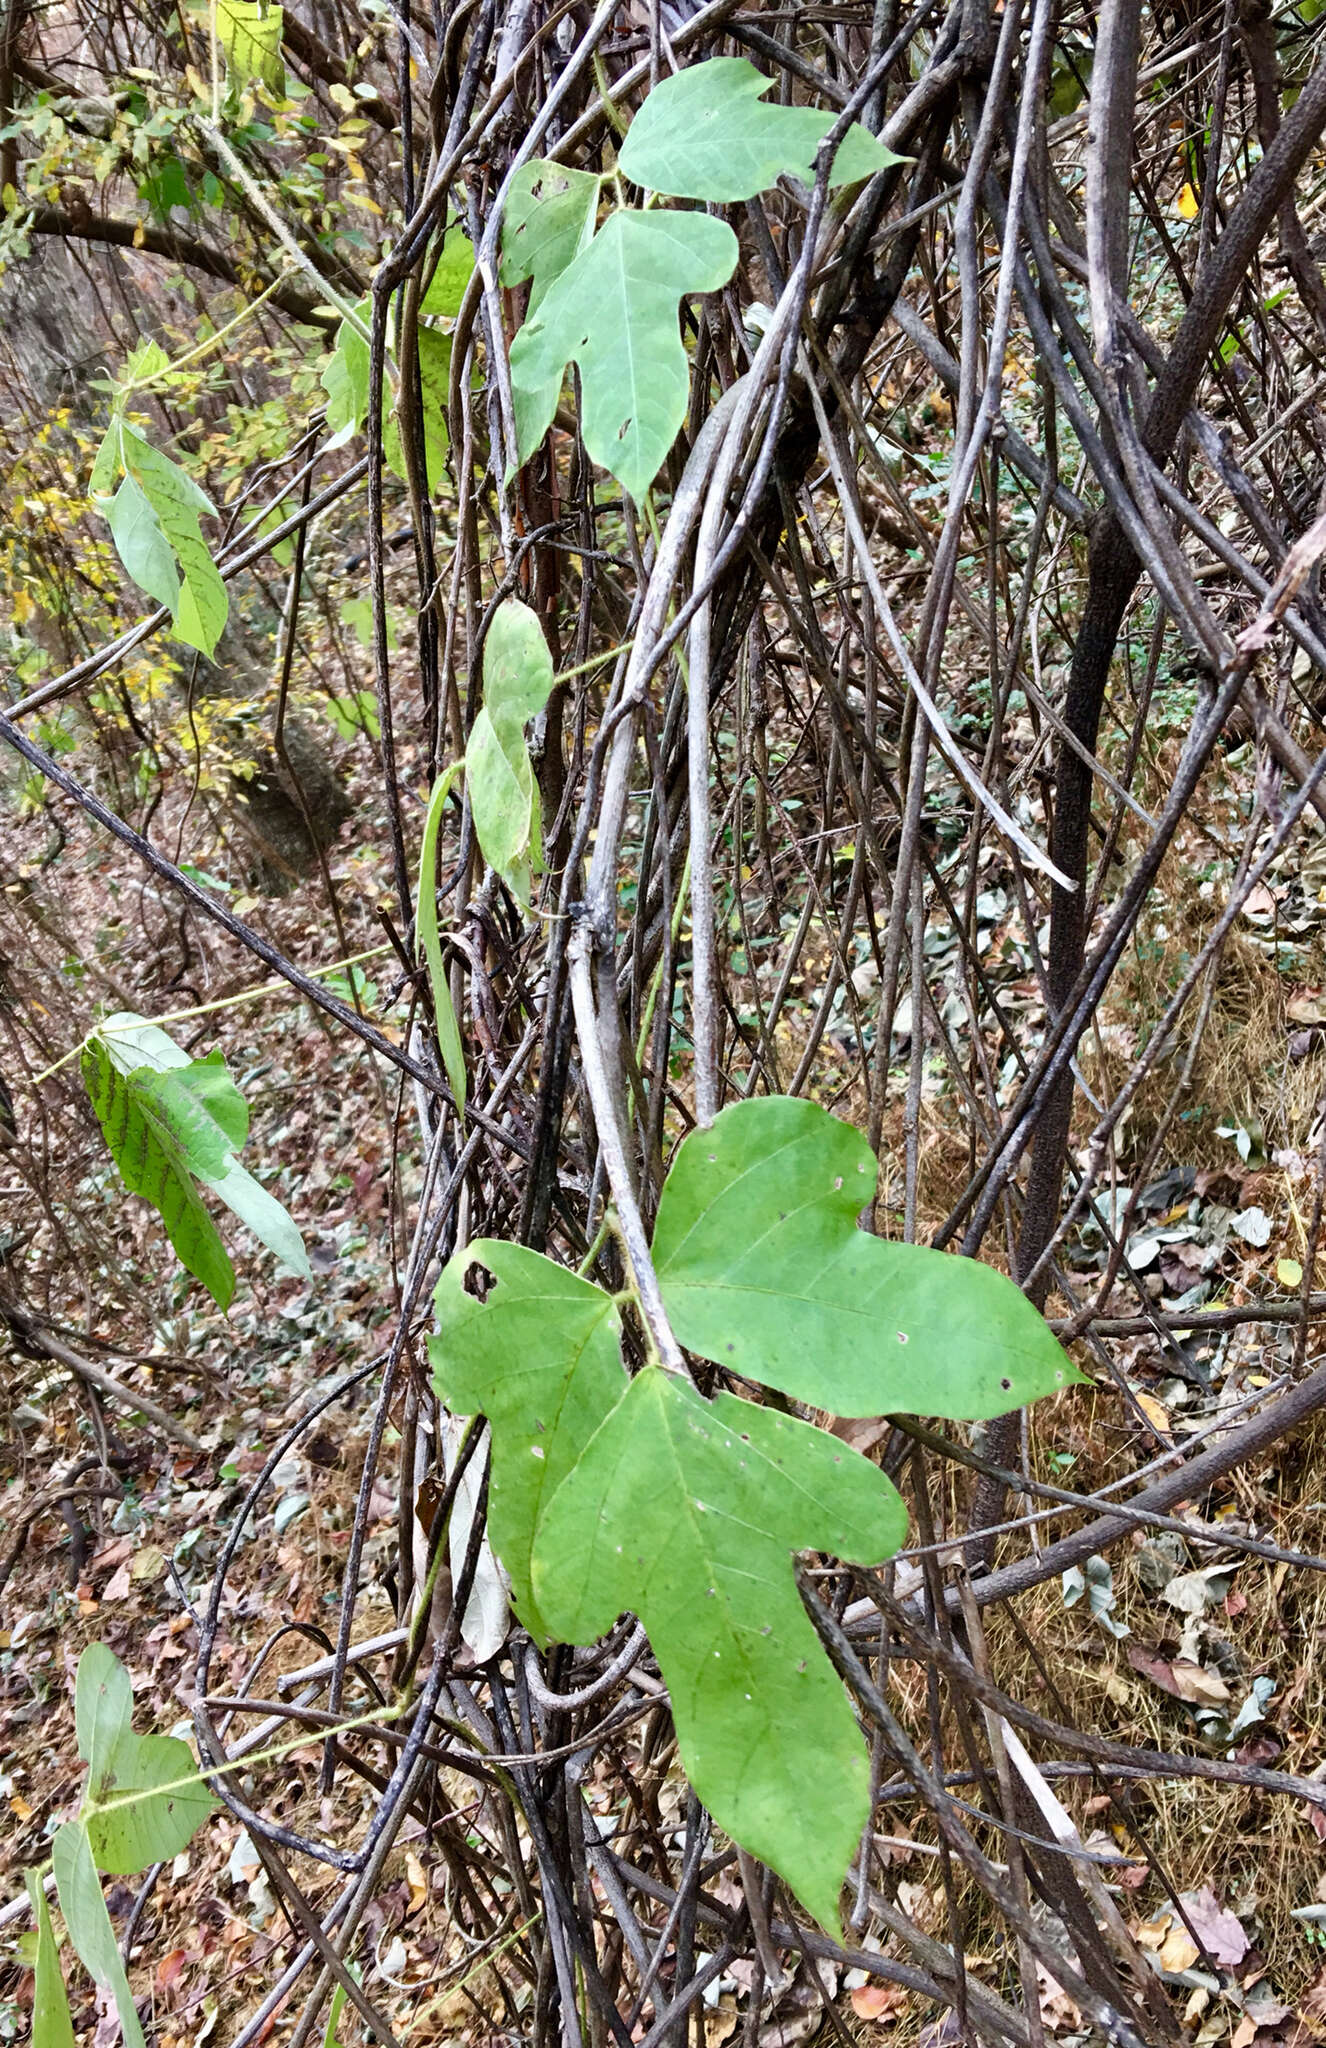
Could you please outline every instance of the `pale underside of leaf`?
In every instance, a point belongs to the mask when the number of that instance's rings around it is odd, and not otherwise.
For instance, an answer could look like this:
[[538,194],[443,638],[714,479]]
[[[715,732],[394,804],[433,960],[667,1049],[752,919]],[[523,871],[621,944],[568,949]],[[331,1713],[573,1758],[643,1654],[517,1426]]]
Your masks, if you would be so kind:
[[538,715],[546,705],[555,681],[551,653],[536,613],[517,599],[506,599],[496,610],[482,649],[483,699],[493,717],[508,716],[523,725]]
[[573,262],[592,237],[600,189],[598,175],[536,159],[517,169],[507,196],[502,230],[501,283],[509,288],[527,279],[533,279],[528,311],[532,317],[551,282]]
[[[457,1255],[444,1270],[435,1293],[437,1331],[428,1344],[439,1399],[456,1415],[486,1414],[492,1433],[489,1527],[493,1546],[510,1576],[514,1600],[526,1626],[540,1640],[547,1637],[531,1585],[530,1560],[536,1524],[544,1504],[625,1389],[618,1314],[610,1296],[544,1257],[517,1245],[482,1239]],[[495,1284],[482,1303],[465,1285],[477,1269],[489,1272]]]
[[552,423],[568,362],[576,361],[581,373],[583,436],[591,457],[618,479],[632,498],[640,499],[657,474],[685,417],[690,368],[679,330],[680,299],[720,288],[732,275],[738,254],[736,239],[727,224],[704,214],[619,210],[552,285],[511,346],[511,368],[520,460],[531,456]]
[[128,575],[146,594],[175,614],[179,602],[180,580],[173,550],[150,502],[132,475],[125,474],[113,499],[104,508],[120,560]]
[[[813,183],[816,153],[836,118],[820,110],[763,101],[773,82],[745,58],[725,57],[697,63],[663,81],[648,97],[632,124],[620,152],[619,169],[638,186],[673,196],[725,203],[752,199],[786,174],[806,185]],[[901,159],[855,122],[836,149],[829,180],[831,187],[855,183]]]
[[708,1403],[675,1377],[650,1367],[637,1377],[544,1511],[533,1554],[535,1594],[550,1625],[568,1642],[591,1642],[625,1610],[643,1621],[669,1689],[686,1774],[716,1819],[741,1845],[780,1873],[823,1926],[837,1930],[839,1890],[870,1807],[866,1749],[841,1683],[824,1655],[797,1593],[791,1553],[819,1548],[869,1564],[896,1550],[906,1530],[903,1504],[883,1473],[826,1432],[725,1394]]
[[1002,1413],[1082,1380],[1037,1311],[1006,1277],[976,1262],[873,1237],[856,1227],[856,1217],[873,1197],[877,1164],[860,1134],[811,1102],[776,1096],[734,1105],[683,1143],[663,1191],[655,1232],[653,1256],[672,1326],[683,1346],[737,1373],[846,1418],[895,1412],[976,1419]]
[[177,1738],[154,1735],[141,1736],[126,1730],[100,1772],[89,1774],[88,1797],[94,1802],[83,1815],[97,1868],[111,1874],[128,1875],[174,1857],[186,1846],[215,1805],[210,1791],[197,1777],[197,1767],[188,1746]]

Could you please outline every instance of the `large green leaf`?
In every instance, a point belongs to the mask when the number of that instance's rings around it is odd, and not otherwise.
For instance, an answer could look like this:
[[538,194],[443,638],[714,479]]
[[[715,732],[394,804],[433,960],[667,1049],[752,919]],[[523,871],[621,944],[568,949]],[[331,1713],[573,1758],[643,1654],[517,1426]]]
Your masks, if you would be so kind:
[[60,1826],[52,1840],[52,1860],[60,1905],[74,1949],[96,1984],[112,1997],[118,2015],[125,2048],[144,2048],[143,2034],[106,1906],[85,1825],[80,1819]]
[[457,1109],[463,1111],[467,1093],[467,1073],[463,1044],[442,956],[437,913],[437,851],[443,814],[450,789],[465,763],[453,761],[433,785],[426,814],[421,847],[415,926],[417,943],[428,970],[438,1044]]
[[132,1729],[132,1684],[125,1666],[104,1644],[92,1643],[83,1651],[78,1664],[75,1686],[75,1732],[79,1754],[88,1765],[92,1779],[104,1771],[121,1738]]
[[32,2048],[74,2048],[74,2033],[55,1939],[43,1886],[35,1871],[25,1871],[25,1882],[36,1923],[37,1937],[31,2036]]
[[[455,1256],[444,1270],[435,1293],[437,1333],[428,1344],[438,1397],[456,1414],[486,1414],[493,1434],[488,1526],[494,1547],[511,1577],[514,1601],[525,1625],[540,1642],[548,1635],[531,1584],[530,1559],[539,1512],[625,1389],[617,1308],[608,1294],[540,1255],[517,1245],[482,1239]],[[489,1273],[493,1283],[484,1301],[468,1289],[477,1271]]]
[[285,75],[281,52],[283,32],[283,11],[280,5],[265,4],[265,0],[213,0],[217,37],[225,54],[228,72],[232,82],[241,87],[250,80],[258,80],[277,98],[285,98]]
[[503,221],[500,282],[509,288],[529,278],[533,280],[528,311],[535,313],[548,287],[575,259],[592,239],[601,183],[597,175],[535,158],[518,169],[507,195]]
[[[667,195],[724,203],[751,199],[788,173],[810,186],[818,146],[834,124],[835,116],[815,109],[762,102],[772,82],[744,57],[720,57],[697,63],[661,82],[649,95],[631,125],[619,155],[619,169],[637,185]],[[831,187],[859,182],[900,159],[858,123],[851,126],[836,151],[830,177]]]
[[[126,472],[147,505],[175,559],[181,581],[171,608],[176,637],[210,657],[229,614],[227,590],[201,534],[200,513],[213,514],[212,505],[182,468],[126,424],[120,427],[120,455]],[[160,581],[160,553],[143,531],[143,517],[135,499],[121,506],[119,494],[111,504],[119,509],[111,527],[119,546],[122,529],[130,543],[130,558],[122,556],[127,572],[137,580],[134,562],[147,566]],[[158,593],[145,584],[151,596]]]
[[539,799],[524,737],[524,725],[544,708],[554,682],[552,659],[535,612],[516,599],[508,599],[497,609],[483,647],[483,705],[473,721],[464,763],[475,827],[485,857],[523,904],[530,899],[530,869],[541,861]]
[[692,1784],[717,1821],[745,1848],[781,1874],[820,1924],[838,1933],[838,1892],[870,1809],[868,1754],[842,1686],[824,1654],[798,1595],[790,1557],[799,1549],[823,1550],[868,1565],[898,1548],[907,1524],[903,1503],[882,1471],[825,1431],[725,1394],[708,1403],[680,1380],[652,1366],[634,1380],[552,1499],[538,1527],[534,1556],[534,1593],[550,1626],[568,1642],[592,1641],[627,1609],[643,1621],[670,1693],[683,1762]]
[[876,1160],[860,1134],[811,1102],[777,1096],[734,1104],[684,1141],[667,1180],[656,1220],[653,1257],[672,1326],[683,1346],[735,1372],[844,1417],[904,1413],[964,1418],[989,1418],[1083,1379],[1037,1312],[1010,1280],[988,1267],[921,1247],[884,1241],[857,1229],[855,1218],[875,1192]]
[[657,474],[686,415],[689,369],[677,318],[681,298],[721,288],[734,272],[738,251],[734,232],[722,221],[699,213],[619,210],[550,286],[511,344],[511,370],[520,460],[528,460],[552,424],[568,362],[577,362],[581,374],[583,436],[591,457],[614,475],[633,498],[640,499]]

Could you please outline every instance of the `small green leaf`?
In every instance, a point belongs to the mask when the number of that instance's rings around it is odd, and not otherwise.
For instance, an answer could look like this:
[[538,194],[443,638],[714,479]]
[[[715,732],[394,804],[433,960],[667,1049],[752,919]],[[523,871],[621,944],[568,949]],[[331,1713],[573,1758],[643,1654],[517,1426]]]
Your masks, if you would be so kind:
[[680,299],[720,288],[732,276],[738,253],[736,238],[726,223],[699,213],[619,210],[550,286],[512,343],[510,361],[520,461],[528,460],[552,424],[568,363],[575,360],[581,372],[584,443],[592,458],[616,477],[632,498],[641,499],[660,469],[686,414],[690,367],[679,330]]
[[974,1419],[995,1416],[1082,1380],[1037,1311],[1011,1281],[987,1266],[914,1245],[887,1242],[856,1229],[856,1216],[874,1195],[877,1162],[860,1133],[807,1100],[774,1096],[733,1104],[707,1129],[690,1133],[678,1152],[660,1202],[652,1250],[671,1324],[682,1345],[730,1370],[841,1416],[873,1416],[892,1412]]
[[104,1040],[94,1036],[82,1050],[81,1069],[88,1095],[119,1173],[129,1191],[147,1198],[158,1210],[178,1257],[224,1311],[234,1294],[235,1273],[215,1227],[194,1190],[186,1157],[149,1097],[114,1066]]
[[288,1270],[307,1280],[312,1277],[301,1234],[285,1208],[239,1164],[236,1156],[248,1134],[248,1110],[218,1051],[194,1061],[159,1027],[131,1013],[116,1013],[89,1038],[82,1055],[83,1077],[112,1155],[130,1192],[144,1195],[158,1208],[178,1255],[224,1309],[233,1297],[235,1275],[215,1227],[192,1187],[194,1178],[211,1188]]
[[105,1770],[120,1739],[132,1728],[132,1684],[124,1664],[104,1645],[94,1642],[85,1649],[79,1660],[75,1685],[75,1731],[79,1754],[88,1765],[91,1777]]
[[81,1820],[61,1825],[52,1839],[52,1859],[60,1905],[73,1946],[95,1983],[113,1998],[126,2048],[145,2048],[143,2035],[108,1913],[86,1829]]
[[545,706],[554,681],[551,657],[536,615],[516,599],[504,601],[495,615],[484,645],[483,672],[484,702],[472,726],[466,757],[467,780],[477,836],[485,857],[522,903],[529,902],[530,869],[541,863],[539,800],[525,741],[524,725]]
[[43,1887],[37,1874],[30,1870],[23,1873],[37,1928],[37,1940],[31,2036],[32,2048],[74,2048],[74,2034],[56,1943]]
[[438,1042],[457,1109],[463,1110],[466,1098],[467,1076],[463,1045],[442,957],[437,912],[437,850],[443,813],[451,787],[464,766],[464,761],[451,763],[434,784],[427,809],[422,840],[416,911],[416,933],[418,946],[428,970]]
[[[420,396],[424,433],[424,450],[429,490],[436,489],[444,474],[446,454],[449,446],[448,405],[452,343],[450,334],[420,326],[416,335],[420,378]],[[397,421],[384,391],[383,436],[384,461],[404,481],[408,481]]]
[[532,317],[550,284],[573,262],[593,237],[600,187],[597,175],[535,158],[515,173],[507,198],[503,222],[500,282],[509,288],[531,277],[533,281],[528,311]]
[[[203,539],[199,522],[200,513],[214,513],[210,503],[182,468],[125,424],[120,430],[120,450],[127,473],[141,493],[175,557],[182,580],[172,610],[176,637],[210,657],[229,613],[226,588]],[[141,524],[126,511],[122,516],[140,559],[148,556],[155,570],[157,564],[139,530]],[[129,575],[136,575],[130,560],[124,560]]]
[[277,98],[285,98],[285,75],[281,52],[283,32],[283,11],[281,6],[263,4],[263,0],[213,0],[217,37],[225,54],[228,72],[232,82],[241,87],[251,80],[258,80]]
[[[817,149],[836,121],[833,115],[815,109],[762,102],[772,82],[743,57],[704,60],[664,80],[650,93],[630,127],[619,156],[619,169],[638,186],[668,195],[724,203],[752,199],[786,173],[811,186]],[[829,180],[831,187],[856,183],[901,160],[857,122],[838,145]]]
[[[541,1642],[547,1634],[532,1587],[530,1559],[540,1511],[626,1388],[617,1308],[608,1294],[539,1254],[514,1244],[481,1239],[449,1261],[435,1291],[438,1332],[428,1342],[437,1395],[454,1414],[486,1414],[493,1434],[489,1526],[492,1542],[511,1578],[514,1600],[526,1627]],[[482,1302],[466,1285],[478,1271],[487,1271],[494,1283]]]
[[[369,347],[359,330],[343,320],[338,329],[333,350],[322,371],[320,381],[327,395],[326,422],[332,448],[341,445],[359,431],[367,415],[369,397],[370,359]],[[366,297],[356,309],[362,318],[367,318],[372,307]]]
[[876,1564],[898,1547],[906,1530],[905,1508],[883,1472],[825,1431],[724,1394],[709,1402],[656,1366],[639,1373],[554,1496],[538,1525],[533,1564],[534,1594],[550,1627],[570,1643],[592,1642],[625,1610],[642,1620],[667,1684],[687,1776],[721,1827],[783,1877],[821,1925],[836,1934],[842,1880],[870,1810],[868,1757],[843,1687],[825,1656],[798,1595],[790,1555],[800,1549],[823,1550],[862,1564]]
[[120,469],[119,454],[119,426],[113,422],[97,450],[89,480],[89,496],[94,500],[108,498],[111,494]]
[[513,597],[498,605],[483,646],[483,700],[493,717],[510,717],[523,725],[544,710],[555,681],[552,659],[544,633],[534,610]]
[[448,224],[442,250],[435,270],[421,301],[420,311],[426,316],[454,319],[458,314],[475,265],[473,246],[454,221]]
[[132,475],[125,474],[114,497],[104,508],[120,560],[129,576],[149,596],[175,614],[179,604],[180,584],[174,553],[153,508]]
[[374,691],[364,690],[341,696],[332,695],[319,700],[319,705],[334,726],[339,738],[347,742],[362,734],[375,741],[381,736]]

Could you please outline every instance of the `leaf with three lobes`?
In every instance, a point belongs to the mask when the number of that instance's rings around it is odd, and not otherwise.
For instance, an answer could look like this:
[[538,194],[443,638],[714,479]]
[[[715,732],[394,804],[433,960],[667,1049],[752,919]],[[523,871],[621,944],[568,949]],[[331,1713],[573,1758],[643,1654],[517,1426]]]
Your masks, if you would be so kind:
[[[835,123],[835,116],[815,109],[762,102],[772,82],[744,57],[725,57],[699,62],[661,82],[649,95],[631,125],[620,152],[618,166],[623,175],[645,189],[673,196],[723,203],[752,199],[786,174],[812,186],[817,149]],[[858,182],[902,160],[856,122],[837,147],[829,178],[830,188]]]
[[233,83],[241,87],[251,80],[258,80],[277,98],[285,98],[285,76],[281,50],[283,34],[283,11],[281,6],[263,4],[263,0],[214,0],[217,37],[225,54],[228,72]]
[[[531,1556],[539,1513],[626,1389],[617,1308],[607,1293],[526,1247],[482,1239],[451,1259],[436,1288],[437,1334],[428,1339],[433,1378],[440,1399],[454,1414],[486,1414],[493,1434],[489,1526],[493,1545],[512,1580],[513,1598],[527,1629],[542,1643],[548,1634],[531,1582]],[[478,1269],[486,1269],[495,1283],[483,1302],[465,1284]]]
[[507,195],[503,221],[500,281],[507,288],[532,278],[528,315],[533,316],[553,280],[566,270],[592,239],[600,190],[599,176],[535,158],[516,171]]
[[542,710],[552,690],[554,678],[551,656],[536,614],[517,600],[509,599],[497,609],[483,647],[483,704],[473,723],[464,761],[475,828],[486,859],[523,904],[529,901],[531,869],[541,862],[539,799],[524,735],[525,724]]
[[[450,334],[420,325],[416,334],[419,373],[419,401],[423,424],[423,457],[426,465],[428,490],[435,490],[442,481],[449,442],[448,410],[452,345]],[[409,482],[395,407],[384,388],[383,431],[383,451],[386,464],[402,481]]]
[[837,1933],[840,1885],[870,1810],[868,1754],[843,1687],[825,1656],[797,1592],[791,1553],[810,1548],[871,1565],[895,1551],[905,1535],[906,1508],[884,1473],[847,1445],[810,1425],[722,1393],[708,1403],[677,1377],[651,1366],[637,1375],[549,1503],[538,1526],[533,1567],[535,1596],[550,1628],[570,1643],[594,1641],[626,1610],[643,1622],[668,1687],[686,1774],[715,1819],[743,1847],[779,1873],[822,1926]]
[[80,1820],[64,1823],[52,1838],[52,1858],[59,1902],[74,1949],[96,1984],[113,1998],[126,2048],[144,2048],[144,2037],[107,1909],[85,1825]]
[[35,1871],[25,1871],[25,1882],[37,1927],[37,1948],[34,1978],[31,2042],[33,2048],[74,2048],[74,2033],[55,1939],[43,1886]]
[[738,255],[736,238],[726,223],[701,213],[619,210],[552,284],[512,342],[510,360],[520,461],[534,453],[553,421],[568,363],[575,360],[581,373],[583,434],[587,451],[638,501],[653,482],[684,420],[689,390],[689,363],[679,330],[680,299],[720,288],[732,275]]
[[684,1140],[664,1186],[654,1234],[653,1257],[673,1330],[684,1347],[734,1372],[844,1417],[903,1413],[973,1419],[992,1417],[1083,1380],[1037,1311],[1009,1279],[983,1264],[913,1245],[883,1241],[856,1228],[856,1216],[874,1195],[877,1161],[860,1133],[807,1100],[774,1096],[735,1104]]
[[416,908],[416,939],[428,970],[438,1044],[458,1111],[464,1108],[467,1090],[467,1075],[463,1044],[442,956],[437,913],[437,850],[444,808],[453,783],[465,763],[454,761],[434,783],[425,817]]
[[[182,468],[127,425],[120,426],[120,453],[126,472],[147,505],[175,559],[180,579],[174,602],[170,605],[176,637],[210,658],[228,616],[228,593],[200,531],[200,513],[214,515],[211,504]],[[156,574],[159,569],[159,550],[150,549],[142,531],[141,510],[131,518],[127,507],[118,516],[131,540],[131,552],[140,563],[150,560]],[[126,571],[137,580],[131,561],[125,560]],[[111,522],[119,547],[119,527]]]

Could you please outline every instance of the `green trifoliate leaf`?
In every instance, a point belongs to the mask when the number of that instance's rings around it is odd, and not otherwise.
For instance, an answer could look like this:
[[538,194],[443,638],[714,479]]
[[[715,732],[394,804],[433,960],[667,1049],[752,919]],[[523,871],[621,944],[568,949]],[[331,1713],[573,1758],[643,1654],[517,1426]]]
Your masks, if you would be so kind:
[[871,1565],[897,1549],[905,1530],[905,1508],[880,1470],[828,1433],[725,1394],[708,1403],[684,1383],[653,1366],[637,1376],[551,1500],[538,1527],[534,1556],[534,1592],[549,1626],[570,1643],[592,1642],[625,1610],[643,1621],[669,1690],[686,1775],[716,1820],[741,1846],[779,1872],[820,1924],[837,1933],[840,1887],[870,1808],[868,1756],[851,1708],[799,1599],[791,1553],[812,1548]]
[[583,435],[589,454],[638,500],[653,482],[686,415],[689,363],[679,330],[680,299],[720,288],[732,275],[738,255],[736,239],[727,224],[703,214],[622,210],[613,214],[592,241],[551,284],[511,345],[511,371],[520,461],[528,460],[552,424],[568,363],[576,361],[581,374]]
[[529,902],[530,870],[541,861],[539,801],[523,727],[544,708],[555,682],[551,656],[536,614],[514,598],[498,607],[485,641],[483,655],[483,704],[474,722],[466,752],[466,774],[476,831],[485,857],[522,903]]
[[259,81],[277,98],[285,98],[285,75],[281,52],[283,32],[283,11],[280,5],[263,4],[263,0],[213,0],[217,38],[224,52],[230,81],[240,88],[251,80]]
[[502,232],[500,282],[509,287],[532,278],[529,314],[535,313],[549,285],[574,261],[593,237],[600,187],[598,175],[536,159],[517,170],[507,197]]
[[59,1901],[73,1947],[96,1984],[113,1998],[126,2048],[144,2048],[144,2038],[103,1895],[86,1828],[80,1820],[61,1825],[52,1840],[52,1859]]
[[423,833],[416,912],[416,939],[428,970],[439,1047],[458,1111],[464,1108],[467,1091],[467,1073],[462,1039],[442,956],[437,913],[437,852],[441,823],[450,790],[465,762],[454,762],[437,778],[430,796]]
[[[127,572],[151,595],[171,609],[176,637],[210,657],[228,614],[228,594],[200,531],[200,513],[214,514],[211,504],[182,468],[126,424],[119,428],[119,453],[131,490],[119,492],[105,511]],[[100,454],[94,469],[94,486],[107,482],[105,465]],[[172,568],[179,573],[172,595],[170,578]],[[140,580],[140,569],[149,580]]]
[[1012,1282],[989,1267],[921,1247],[887,1242],[858,1230],[855,1219],[874,1194],[877,1163],[861,1135],[811,1102],[778,1096],[735,1104],[683,1142],[664,1188],[655,1229],[653,1256],[672,1326],[682,1345],[727,1369],[844,1417],[903,1413],[977,1419],[996,1415],[1082,1380],[1042,1318]]
[[[444,1271],[436,1289],[437,1334],[428,1340],[434,1380],[440,1398],[455,1414],[486,1414],[493,1434],[488,1530],[511,1580],[514,1600],[524,1625],[542,1642],[548,1634],[532,1587],[530,1560],[539,1513],[625,1390],[618,1312],[610,1296],[541,1255],[516,1245],[482,1239],[455,1256]],[[487,1273],[493,1282],[484,1301],[468,1289],[477,1273]]]
[[25,1871],[25,1884],[36,1923],[37,1945],[34,1979],[31,2040],[33,2048],[74,2048],[74,2033],[55,1939],[43,1886],[35,1871]]
[[[640,187],[669,195],[724,203],[752,199],[786,174],[812,185],[816,153],[836,116],[814,109],[763,102],[772,82],[743,57],[724,57],[700,62],[663,81],[651,92],[630,127],[619,156],[619,170]],[[829,185],[853,184],[901,160],[859,124],[853,124],[836,150]]]

